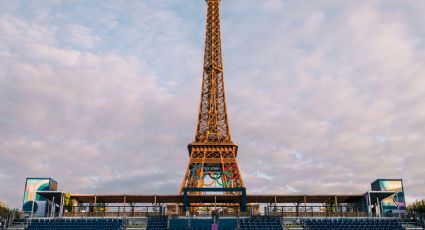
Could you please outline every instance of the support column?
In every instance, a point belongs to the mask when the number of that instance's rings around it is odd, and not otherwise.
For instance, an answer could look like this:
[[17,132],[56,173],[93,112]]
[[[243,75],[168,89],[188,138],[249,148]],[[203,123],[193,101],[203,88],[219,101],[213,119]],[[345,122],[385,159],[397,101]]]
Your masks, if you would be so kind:
[[334,196],[335,202],[335,212],[338,213],[338,201],[337,196]]
[[97,213],[96,212],[97,200],[97,195],[94,196],[93,210],[93,214]]
[[64,195],[65,194],[61,193],[60,208],[59,213],[59,217],[63,217],[64,207]]
[[399,197],[398,196],[399,192],[396,192],[396,201],[398,212],[398,216],[400,220],[401,218],[401,216],[399,202]]
[[299,217],[299,202],[297,202],[296,205],[296,217]]
[[[378,196],[377,196],[376,200],[377,204],[376,202],[376,208],[375,208],[377,216],[378,217],[382,217],[381,208],[381,207]],[[379,209],[379,214],[378,212]]]
[[51,205],[49,206],[51,206],[50,209],[50,217],[54,217],[55,213],[55,196],[53,196]]
[[241,212],[246,212],[247,201],[246,194],[246,188],[241,188],[242,194],[241,210]]
[[126,214],[126,195],[124,195],[123,202],[124,202],[123,205],[124,205],[123,210],[123,215],[125,218]]
[[369,217],[373,217],[372,216],[371,201],[370,192],[368,192],[367,197],[368,214]]
[[32,200],[32,205],[31,212],[30,216],[31,214],[31,218],[34,217],[34,210],[35,200]]

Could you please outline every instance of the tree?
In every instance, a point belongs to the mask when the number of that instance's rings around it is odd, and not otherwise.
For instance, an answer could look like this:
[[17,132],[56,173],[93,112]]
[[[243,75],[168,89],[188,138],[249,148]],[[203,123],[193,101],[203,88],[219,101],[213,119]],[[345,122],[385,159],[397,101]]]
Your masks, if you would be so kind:
[[71,195],[68,191],[65,195],[64,200],[64,204],[65,208],[68,212],[72,212],[72,209],[74,205],[74,202],[72,198],[71,200]]
[[408,212],[411,214],[413,214],[420,219],[422,225],[424,225],[423,217],[425,213],[425,199],[420,201],[415,201],[415,202],[408,206]]
[[11,210],[9,208],[6,204],[0,201],[0,219],[2,218],[6,218],[9,214]]
[[0,201],[0,225],[2,229],[3,227],[3,226],[9,218],[10,215],[12,211],[9,208],[6,204]]

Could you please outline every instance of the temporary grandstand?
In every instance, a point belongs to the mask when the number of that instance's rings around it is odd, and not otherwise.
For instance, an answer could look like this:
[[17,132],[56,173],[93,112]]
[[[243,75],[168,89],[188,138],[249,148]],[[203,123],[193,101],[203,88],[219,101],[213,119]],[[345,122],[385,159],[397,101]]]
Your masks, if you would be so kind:
[[296,195],[274,194],[255,195],[247,193],[236,159],[238,147],[232,141],[229,128],[224,93],[224,88],[220,22],[220,0],[207,0],[207,26],[205,46],[204,68],[199,118],[194,141],[188,145],[189,157],[185,175],[178,194],[163,195],[165,194],[71,194],[58,190],[58,183],[50,178],[27,178],[23,209],[26,218],[15,223],[15,229],[40,230],[110,230],[133,229],[160,230],[267,230],[300,229],[320,230],[331,229],[349,229],[394,230],[405,229],[406,225],[402,221],[406,214],[403,184],[401,179],[378,179],[372,183],[370,191],[351,194],[302,194]]

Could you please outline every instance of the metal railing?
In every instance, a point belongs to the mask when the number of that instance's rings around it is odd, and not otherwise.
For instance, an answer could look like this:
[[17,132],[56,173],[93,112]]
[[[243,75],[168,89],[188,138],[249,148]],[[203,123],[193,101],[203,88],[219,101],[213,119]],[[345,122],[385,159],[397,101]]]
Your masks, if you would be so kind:
[[265,215],[288,217],[368,217],[367,206],[352,206],[348,207],[344,206],[328,207],[319,205],[309,206],[303,206],[290,205],[286,206],[270,206],[266,207]]
[[69,207],[65,206],[63,216],[66,217],[136,217],[153,216],[164,215],[164,207],[160,206],[126,206],[75,206]]
[[140,217],[166,215],[177,216],[193,216],[204,217],[211,216],[214,211],[220,216],[237,217],[242,217],[254,215],[279,216],[282,217],[368,217],[367,206],[334,206],[332,207],[320,205],[301,206],[291,205],[271,206],[267,206],[263,208],[261,214],[258,209],[256,210],[248,206],[246,212],[241,212],[240,207],[236,206],[232,207],[226,206],[193,206],[185,211],[182,205],[169,206],[165,205],[149,206],[131,206],[127,205],[105,206],[75,206],[69,207],[65,206],[63,214],[64,217]]

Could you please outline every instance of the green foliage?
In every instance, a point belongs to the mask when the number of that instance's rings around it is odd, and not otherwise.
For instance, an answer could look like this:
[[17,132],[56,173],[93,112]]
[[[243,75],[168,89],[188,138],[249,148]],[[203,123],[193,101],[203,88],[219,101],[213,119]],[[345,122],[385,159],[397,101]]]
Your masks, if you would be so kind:
[[5,203],[1,202],[0,203],[0,217],[4,217],[8,216],[8,215],[11,211],[7,205]]
[[105,212],[109,209],[107,208],[105,203],[97,203],[97,205],[96,203],[94,207],[93,205],[90,209],[90,212],[101,213]]
[[67,211],[71,212],[72,210],[73,205],[74,207],[74,202],[71,198],[71,195],[68,191],[65,195],[64,200],[64,205]]
[[425,199],[424,200],[418,201],[417,201],[408,206],[408,211],[412,213],[417,213],[421,214],[425,213]]

